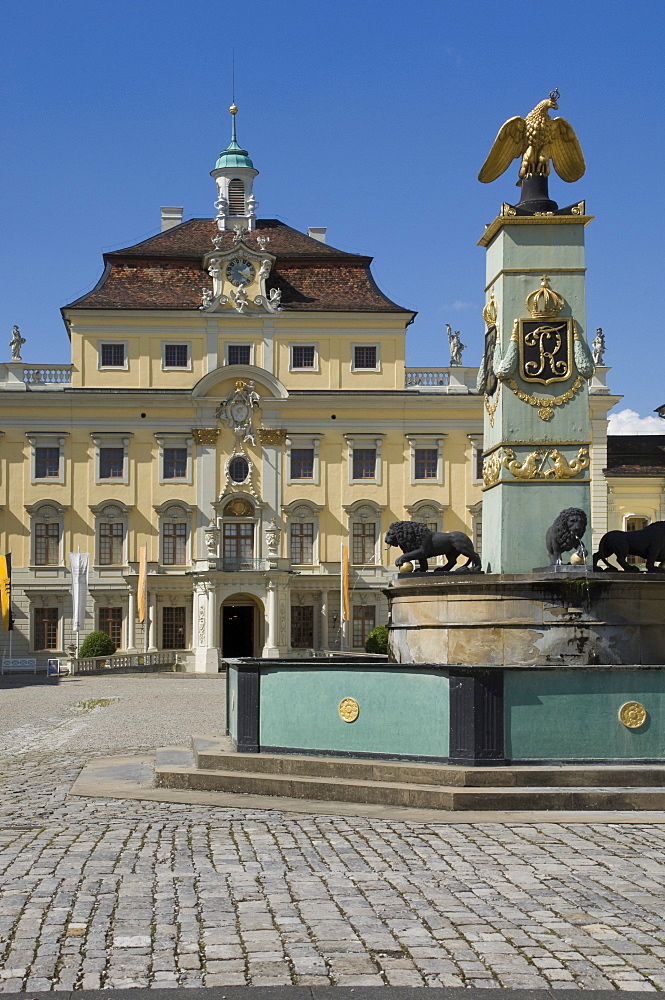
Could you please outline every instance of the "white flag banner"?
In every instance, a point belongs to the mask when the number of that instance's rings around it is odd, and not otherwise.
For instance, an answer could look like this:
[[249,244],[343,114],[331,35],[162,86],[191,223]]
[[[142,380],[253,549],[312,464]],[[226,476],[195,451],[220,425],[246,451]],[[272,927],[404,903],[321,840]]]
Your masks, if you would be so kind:
[[71,586],[72,596],[72,629],[77,632],[84,628],[85,610],[87,601],[88,583],[89,553],[70,553]]

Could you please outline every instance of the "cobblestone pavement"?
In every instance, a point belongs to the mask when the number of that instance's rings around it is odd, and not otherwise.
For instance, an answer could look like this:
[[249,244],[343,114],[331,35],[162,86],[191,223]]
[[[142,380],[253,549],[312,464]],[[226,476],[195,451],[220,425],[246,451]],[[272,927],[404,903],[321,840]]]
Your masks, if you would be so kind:
[[251,985],[442,986],[656,990],[665,989],[665,825],[489,823],[444,825],[129,801],[67,798],[72,782],[89,756],[188,742],[190,731],[219,731],[224,686],[218,678],[111,677],[68,680],[58,686],[0,686],[0,882],[0,992],[82,988]]

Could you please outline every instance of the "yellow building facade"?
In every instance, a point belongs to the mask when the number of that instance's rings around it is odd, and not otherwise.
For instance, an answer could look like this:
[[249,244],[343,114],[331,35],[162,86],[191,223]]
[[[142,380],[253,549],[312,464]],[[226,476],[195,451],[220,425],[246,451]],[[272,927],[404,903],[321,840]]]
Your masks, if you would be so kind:
[[[216,218],[181,221],[181,209],[163,209],[162,232],[135,246],[105,254],[105,272],[94,290],[62,309],[71,344],[71,365],[26,366],[17,358],[0,366],[2,550],[13,553],[13,656],[66,656],[73,643],[69,552],[89,552],[90,572],[84,635],[97,628],[109,632],[120,651],[137,652],[174,651],[190,670],[216,671],[222,656],[294,656],[329,650],[362,651],[371,628],[387,621],[386,587],[398,552],[382,542],[389,523],[417,519],[440,531],[463,530],[481,546],[483,402],[475,388],[477,370],[466,366],[411,369],[405,365],[406,334],[414,315],[381,293],[370,274],[371,259],[330,247],[322,229],[300,233],[278,221],[257,219],[252,185],[257,172],[234,136],[212,172],[217,187]],[[609,394],[602,369],[591,384],[595,536],[606,530],[606,414],[617,398]],[[349,551],[350,616],[343,621],[340,571],[342,546]],[[144,546],[147,553],[147,606],[143,622],[138,620],[139,561]]]

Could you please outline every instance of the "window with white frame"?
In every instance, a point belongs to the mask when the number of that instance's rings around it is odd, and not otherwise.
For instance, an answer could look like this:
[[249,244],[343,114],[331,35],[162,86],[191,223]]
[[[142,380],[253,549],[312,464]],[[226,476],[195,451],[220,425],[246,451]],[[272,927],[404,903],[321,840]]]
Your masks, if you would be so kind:
[[122,648],[123,644],[123,607],[99,606],[97,612],[97,618],[99,631],[105,632],[112,640],[117,649]]
[[226,365],[236,365],[241,364],[248,365],[253,364],[253,356],[254,344],[236,344],[230,343],[226,345]]
[[101,566],[124,566],[127,562],[127,517],[128,509],[122,505],[111,503],[105,503],[91,508],[96,516],[96,565]]
[[128,367],[128,341],[120,340],[112,341],[100,341],[98,344],[98,367],[100,370],[107,369],[122,369],[126,370]]
[[473,504],[466,506],[471,519],[471,528],[470,535],[474,549],[479,555],[482,555],[482,499]]
[[191,562],[190,551],[190,540],[191,508],[184,504],[169,502],[154,508],[159,516],[160,544],[160,561],[162,566],[178,566],[187,565]]
[[472,446],[472,483],[483,483],[483,435],[479,433],[471,433],[467,435],[471,442]]
[[320,470],[319,453],[320,435],[291,435],[286,438],[285,443],[286,478],[288,484],[300,482],[309,482],[318,486],[320,479]]
[[223,510],[221,529],[222,568],[226,571],[249,570],[255,568],[255,539],[257,524],[257,514],[253,503],[245,496],[235,496],[227,502]]
[[313,648],[315,644],[314,641],[314,606],[310,604],[295,604],[291,606],[291,647],[295,649],[300,648]]
[[381,458],[383,435],[372,435],[354,434],[345,436],[348,448],[349,483],[374,483],[380,486],[382,478]]
[[381,565],[381,560],[380,546],[381,542],[381,511],[385,508],[368,501],[360,501],[344,507],[349,517],[349,560],[352,565],[364,566]]
[[443,481],[443,450],[444,436],[415,436],[407,436],[410,450],[410,468],[412,484],[433,484],[440,485]]
[[375,628],[376,622],[376,608],[374,604],[354,604],[352,608],[352,647],[358,649],[364,649],[368,637],[371,631]]
[[129,461],[128,454],[130,435],[114,433],[99,433],[93,432],[91,436],[95,447],[95,480],[97,484],[112,485],[127,485],[129,481]]
[[25,508],[31,516],[31,564],[35,566],[57,566],[62,565],[63,559],[62,547],[63,527],[63,516],[64,508],[56,502],[42,502]]
[[60,622],[59,609],[55,607],[34,607],[33,612],[33,650],[38,651],[56,651],[60,649]]
[[186,648],[187,617],[187,608],[183,606],[162,607],[162,649],[182,649]]
[[31,434],[26,435],[31,446],[31,479],[32,483],[45,482],[63,484],[65,480],[64,448],[66,436],[59,433],[47,433]]
[[192,451],[193,437],[179,433],[165,432],[156,432],[155,437],[158,443],[159,450],[158,463],[160,484],[181,484],[188,485],[192,483]]
[[380,370],[380,344],[353,344],[351,349],[352,353],[351,371],[374,371],[376,372]]
[[[625,525],[624,530],[628,532],[642,529],[648,526],[650,519],[645,516],[630,515],[625,517]],[[646,558],[634,555],[628,555],[627,562],[632,565],[641,566],[646,566]]]
[[318,345],[312,344],[290,344],[290,371],[318,371]]
[[191,346],[189,342],[164,342],[162,345],[162,370],[183,369],[187,370],[191,369]]
[[318,539],[318,530],[319,512],[322,507],[309,501],[298,501],[282,508],[286,516],[290,563],[295,566],[313,566],[319,564]]

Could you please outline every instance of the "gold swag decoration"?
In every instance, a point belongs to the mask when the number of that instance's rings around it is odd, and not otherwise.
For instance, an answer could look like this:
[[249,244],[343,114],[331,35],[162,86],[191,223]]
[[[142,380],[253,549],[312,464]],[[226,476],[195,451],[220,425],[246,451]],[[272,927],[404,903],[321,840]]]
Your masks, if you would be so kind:
[[511,378],[506,379],[510,389],[523,401],[530,405],[539,407],[538,414],[539,418],[545,421],[550,420],[554,414],[554,407],[562,405],[571,400],[577,393],[585,382],[584,378],[579,374],[574,383],[566,392],[559,396],[555,397],[537,397],[525,392],[521,390],[515,379]]

